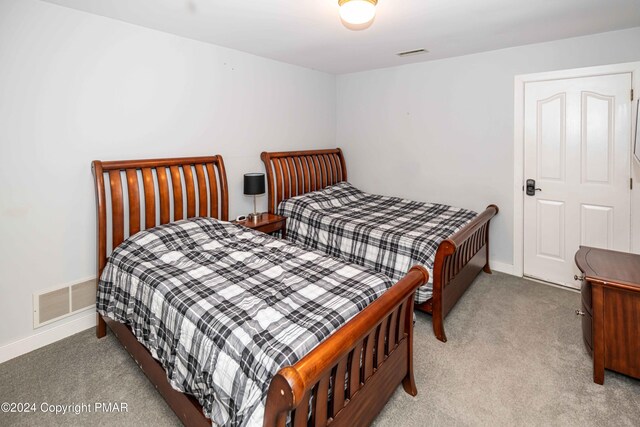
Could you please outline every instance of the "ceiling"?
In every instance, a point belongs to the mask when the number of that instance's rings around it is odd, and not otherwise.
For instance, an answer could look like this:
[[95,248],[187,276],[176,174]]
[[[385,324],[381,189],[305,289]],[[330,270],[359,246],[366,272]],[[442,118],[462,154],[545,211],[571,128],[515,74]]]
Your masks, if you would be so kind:
[[[337,0],[42,0],[49,2],[190,38],[321,71],[339,74],[462,55],[515,46],[640,26],[640,0],[379,0],[376,19],[369,29],[354,32],[344,27],[339,19]],[[400,58],[396,53],[425,47],[430,53]]]

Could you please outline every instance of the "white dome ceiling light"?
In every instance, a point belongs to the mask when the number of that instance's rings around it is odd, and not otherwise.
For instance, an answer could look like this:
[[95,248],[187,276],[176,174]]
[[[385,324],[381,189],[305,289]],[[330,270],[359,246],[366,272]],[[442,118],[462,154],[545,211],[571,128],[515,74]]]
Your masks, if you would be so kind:
[[376,6],[379,0],[337,0],[340,7],[340,17],[345,23],[357,26],[368,24],[372,22],[376,14]]

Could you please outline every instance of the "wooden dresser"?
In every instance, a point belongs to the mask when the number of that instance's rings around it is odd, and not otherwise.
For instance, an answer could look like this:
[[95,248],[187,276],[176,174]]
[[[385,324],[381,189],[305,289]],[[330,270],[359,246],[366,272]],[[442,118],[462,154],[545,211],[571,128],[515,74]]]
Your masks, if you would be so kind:
[[593,356],[594,372],[594,382],[604,384],[604,369],[610,369],[640,379],[640,255],[581,246],[575,257],[576,264],[584,275],[575,279],[582,280],[582,310],[576,310],[577,314],[582,315],[582,326],[585,345]]

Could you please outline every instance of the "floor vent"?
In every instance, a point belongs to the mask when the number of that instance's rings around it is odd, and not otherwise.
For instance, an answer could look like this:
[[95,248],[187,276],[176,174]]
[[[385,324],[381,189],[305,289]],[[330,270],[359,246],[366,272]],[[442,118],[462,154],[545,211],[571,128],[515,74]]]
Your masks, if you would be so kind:
[[43,291],[34,294],[33,297],[34,328],[37,328],[84,310],[95,307],[96,297],[96,282],[94,278],[86,281],[52,290]]

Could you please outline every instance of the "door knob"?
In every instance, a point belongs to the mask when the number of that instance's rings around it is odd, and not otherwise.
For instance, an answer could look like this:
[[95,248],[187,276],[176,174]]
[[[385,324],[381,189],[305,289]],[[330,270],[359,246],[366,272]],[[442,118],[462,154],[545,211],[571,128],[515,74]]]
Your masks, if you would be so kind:
[[534,196],[536,191],[543,191],[539,188],[536,188],[536,185],[535,180],[531,179],[527,179],[526,184],[526,194],[529,196]]

